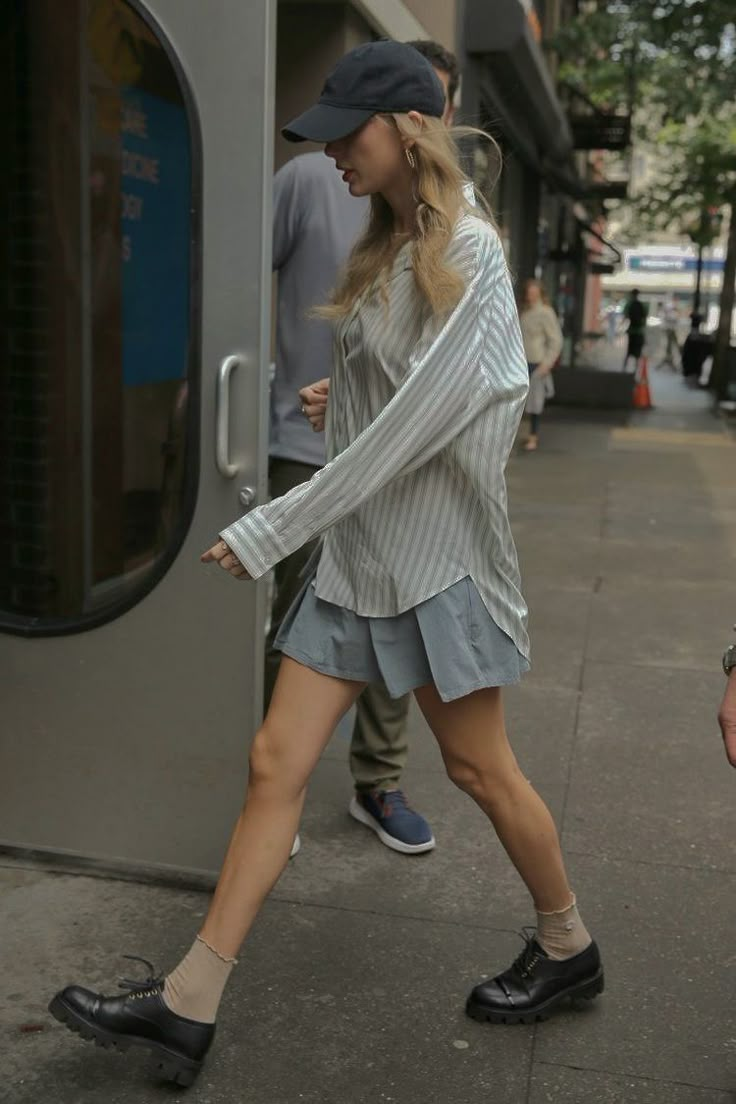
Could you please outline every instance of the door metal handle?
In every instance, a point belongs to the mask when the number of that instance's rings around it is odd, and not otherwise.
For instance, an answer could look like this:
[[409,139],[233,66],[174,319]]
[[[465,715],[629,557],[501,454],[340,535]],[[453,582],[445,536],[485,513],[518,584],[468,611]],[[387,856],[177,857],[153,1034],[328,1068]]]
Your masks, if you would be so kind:
[[246,509],[250,509],[255,503],[257,495],[255,489],[249,486],[244,486],[240,488],[238,496],[240,502]]
[[216,394],[216,415],[215,454],[216,466],[221,475],[227,478],[232,478],[238,473],[238,466],[230,462],[229,437],[230,403],[230,377],[234,369],[244,362],[241,355],[229,355],[220,364],[217,375]]

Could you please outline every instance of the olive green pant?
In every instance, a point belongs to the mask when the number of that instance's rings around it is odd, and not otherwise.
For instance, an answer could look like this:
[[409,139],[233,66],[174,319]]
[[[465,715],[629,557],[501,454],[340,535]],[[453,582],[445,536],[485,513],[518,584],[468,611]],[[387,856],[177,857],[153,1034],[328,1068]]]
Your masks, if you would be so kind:
[[[410,694],[396,701],[390,697],[382,683],[369,685],[356,704],[356,719],[350,748],[350,767],[356,789],[389,789],[397,786],[408,756],[407,723]],[[275,567],[275,591],[270,628],[266,649],[264,704],[267,711],[275,684],[282,654],[274,649],[273,644],[285,616],[302,585],[301,573],[315,546],[314,542],[305,546]],[[309,480],[318,468],[307,464],[273,458],[269,468],[270,492],[272,497],[280,497],[293,487]]]

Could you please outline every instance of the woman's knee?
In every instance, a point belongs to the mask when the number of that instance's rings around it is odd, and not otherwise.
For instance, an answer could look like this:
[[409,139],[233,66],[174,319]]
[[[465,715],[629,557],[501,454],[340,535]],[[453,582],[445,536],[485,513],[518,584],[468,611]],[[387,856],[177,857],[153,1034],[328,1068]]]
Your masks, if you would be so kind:
[[248,787],[250,791],[254,789],[290,796],[297,796],[306,786],[308,775],[304,767],[300,765],[297,750],[264,722],[257,732],[251,745],[249,756],[249,770]]
[[482,806],[494,805],[507,798],[515,786],[523,777],[514,759],[501,761],[497,763],[475,762],[464,759],[454,759],[445,762],[448,776],[453,783]]

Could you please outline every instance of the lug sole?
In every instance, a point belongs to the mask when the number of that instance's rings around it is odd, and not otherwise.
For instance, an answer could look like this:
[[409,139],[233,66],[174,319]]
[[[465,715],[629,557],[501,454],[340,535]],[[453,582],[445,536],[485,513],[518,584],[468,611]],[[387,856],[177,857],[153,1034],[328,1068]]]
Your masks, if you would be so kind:
[[166,1079],[181,1087],[192,1086],[204,1064],[175,1053],[155,1041],[141,1037],[110,1032],[87,1020],[58,996],[52,999],[48,1007],[49,1012],[61,1023],[84,1040],[91,1041],[97,1046],[107,1049],[115,1049],[125,1053],[131,1046],[139,1046],[148,1049],[154,1056],[157,1068]]
[[466,1005],[466,1013],[472,1018],[480,1022],[509,1025],[518,1024],[531,1024],[544,1021],[558,1007],[568,1001],[586,1000],[591,1001],[603,992],[605,984],[603,971],[595,976],[565,990],[532,1009],[520,1012],[508,1011],[494,1011],[468,998]]

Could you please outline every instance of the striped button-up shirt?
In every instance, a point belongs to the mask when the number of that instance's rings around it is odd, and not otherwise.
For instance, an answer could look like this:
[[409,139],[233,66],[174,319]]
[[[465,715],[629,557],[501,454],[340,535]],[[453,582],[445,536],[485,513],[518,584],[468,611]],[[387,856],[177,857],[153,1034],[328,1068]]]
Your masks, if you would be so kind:
[[447,251],[447,263],[462,275],[466,288],[456,308],[442,316],[433,315],[418,291],[411,267],[410,242],[398,253],[388,280],[388,300],[375,290],[364,293],[337,327],[326,421],[328,464],[307,482],[241,518],[221,534],[254,579],[313,538],[324,534],[315,583],[316,596],[367,617],[398,615],[470,575],[492,617],[525,657],[529,655],[525,604],[521,594],[517,558],[508,520],[504,469],[514,441],[528,389],[528,373],[509,274],[499,239],[491,225],[468,213],[459,220]]

